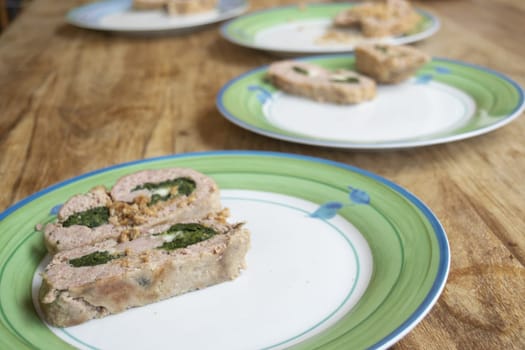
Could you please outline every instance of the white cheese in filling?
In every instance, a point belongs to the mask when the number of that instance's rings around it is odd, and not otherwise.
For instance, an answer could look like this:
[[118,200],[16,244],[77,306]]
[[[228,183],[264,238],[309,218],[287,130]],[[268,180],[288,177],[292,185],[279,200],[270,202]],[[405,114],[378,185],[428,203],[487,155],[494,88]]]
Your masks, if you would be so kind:
[[156,189],[155,189],[151,191],[152,195],[154,195],[156,194],[164,197],[165,196],[169,195],[171,191],[170,187],[161,187]]

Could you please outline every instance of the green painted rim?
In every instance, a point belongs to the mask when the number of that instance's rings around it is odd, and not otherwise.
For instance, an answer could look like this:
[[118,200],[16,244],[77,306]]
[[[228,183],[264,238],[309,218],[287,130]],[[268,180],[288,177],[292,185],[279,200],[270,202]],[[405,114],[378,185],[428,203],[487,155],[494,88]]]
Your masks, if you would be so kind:
[[191,167],[214,178],[222,189],[245,189],[280,193],[321,204],[334,200],[343,202],[348,200],[348,186],[365,191],[371,198],[370,204],[341,209],[339,214],[356,226],[367,241],[373,254],[374,264],[373,276],[367,290],[356,306],[332,327],[292,347],[298,349],[385,348],[398,340],[417,324],[428,312],[442,291],[449,268],[449,250],[446,235],[438,220],[424,204],[404,189],[378,176],[347,165],[317,158],[279,153],[247,151],[223,151],[170,156],[124,164],[96,171],[55,185],[23,200],[0,215],[0,344],[0,348],[33,349],[41,348],[64,349],[73,348],[51,332],[38,317],[31,302],[31,286],[33,275],[45,252],[41,233],[35,232],[34,225],[52,220],[49,210],[74,194],[84,192],[99,184],[110,186],[121,176],[138,170],[171,167]]
[[[257,11],[241,16],[228,22],[221,26],[221,33],[224,38],[236,44],[247,47],[264,50],[277,51],[281,51],[269,46],[261,45],[256,43],[256,36],[263,31],[279,25],[285,24],[291,21],[323,20],[332,18],[341,11],[356,6],[352,3],[344,4],[316,4],[284,6]],[[393,44],[404,44],[419,41],[431,36],[437,32],[440,27],[440,23],[438,19],[427,11],[416,9],[423,19],[411,33],[396,37],[390,38]],[[348,52],[353,50],[353,45],[349,45],[331,49],[321,47],[314,49],[292,49],[282,52],[289,53],[311,53],[334,52]]]
[[[266,99],[279,90],[265,80],[267,65],[248,72],[230,81],[223,87],[218,95],[216,103],[219,110],[228,120],[248,130],[271,137],[288,141],[321,146],[357,149],[382,149],[415,147],[450,142],[480,135],[489,132],[505,125],[520,115],[525,106],[523,89],[515,82],[502,74],[486,68],[462,62],[443,58],[434,58],[416,73],[416,78],[423,83],[433,80],[463,91],[475,101],[476,110],[473,116],[467,122],[454,129],[420,138],[383,142],[358,142],[350,140],[336,140],[317,138],[288,131],[271,124],[264,115],[261,98]],[[338,55],[308,57],[301,59],[329,69],[354,69],[354,57],[351,53]],[[262,91],[253,91],[261,87]],[[266,95],[261,97],[261,92]]]

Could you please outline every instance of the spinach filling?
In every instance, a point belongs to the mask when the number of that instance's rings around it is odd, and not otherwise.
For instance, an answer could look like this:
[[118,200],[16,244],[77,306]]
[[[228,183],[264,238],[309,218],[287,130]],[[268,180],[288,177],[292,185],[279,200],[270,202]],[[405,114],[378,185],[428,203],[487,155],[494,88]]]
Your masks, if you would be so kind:
[[309,74],[308,70],[305,69],[301,67],[297,66],[293,66],[292,69],[297,73],[304,75],[309,75]]
[[90,209],[70,215],[62,224],[63,227],[68,227],[74,225],[81,225],[86,226],[90,228],[94,228],[108,223],[110,214],[109,212],[109,208],[105,207],[98,207]]
[[377,50],[385,54],[388,52],[388,47],[386,46],[379,45],[375,45],[376,50]]
[[331,80],[332,82],[345,83],[357,83],[359,82],[359,78],[353,77],[346,77],[344,78],[332,78]]
[[161,201],[167,201],[175,196],[171,191],[172,188],[177,187],[177,195],[183,195],[188,196],[194,191],[196,187],[196,182],[189,178],[182,177],[155,183],[145,183],[136,187],[131,191],[135,191],[145,189],[151,191],[152,193],[149,205],[153,205]]
[[184,248],[190,245],[195,244],[208,239],[212,237],[218,233],[214,230],[201,224],[191,223],[180,223],[172,226],[166,231],[156,235],[173,235],[174,237],[171,241],[165,242],[157,249],[174,250],[180,248]]
[[104,264],[112,260],[124,257],[125,254],[111,254],[107,251],[98,251],[93,253],[77,258],[69,260],[69,264],[75,267],[93,266],[98,265]]
[[[206,240],[217,234],[215,230],[200,224],[192,223],[180,223],[170,227],[167,231],[155,235],[171,235],[174,237],[169,241],[165,242],[157,249],[173,250],[186,247]],[[98,251],[73,259],[69,259],[69,264],[75,267],[95,266],[98,265],[105,264],[112,260],[124,257],[125,253],[119,254],[112,254],[107,251]]]

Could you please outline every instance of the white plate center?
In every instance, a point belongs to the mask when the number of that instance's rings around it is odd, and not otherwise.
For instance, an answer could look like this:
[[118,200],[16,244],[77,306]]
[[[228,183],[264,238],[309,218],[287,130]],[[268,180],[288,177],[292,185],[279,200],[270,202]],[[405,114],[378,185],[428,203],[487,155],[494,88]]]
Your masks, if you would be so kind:
[[261,30],[255,34],[254,41],[256,45],[269,49],[287,51],[322,51],[339,50],[342,48],[350,49],[356,44],[364,42],[389,42],[393,38],[389,37],[378,39],[369,39],[362,36],[358,30],[347,30],[337,29],[341,34],[338,39],[325,36],[332,26],[332,19],[328,18],[322,19],[294,20],[287,23],[280,24]]
[[339,105],[317,102],[304,98],[278,92],[265,104],[263,109],[268,122],[284,130],[312,138],[333,141],[356,142],[386,142],[420,138],[445,132],[457,128],[473,117],[476,109],[475,101],[463,91],[447,85],[433,81],[420,84],[415,79],[393,86],[379,86],[376,98],[371,101],[355,105]]
[[[275,349],[286,348],[326,329],[343,317],[358,301],[368,285],[372,271],[372,257],[367,242],[351,223],[339,216],[326,221],[309,217],[320,205],[297,198],[274,193],[240,190],[222,190],[223,204],[230,208],[234,219],[245,221],[252,234],[252,245],[247,257],[248,268],[236,280],[187,294],[66,329],[49,328],[64,341],[82,349],[171,349],[175,343],[179,349],[219,349],[240,350],[270,348]],[[35,275],[33,286],[33,297],[36,302],[41,280],[38,273],[44,268],[42,263]]]
[[209,22],[215,19],[219,16],[219,10],[214,10],[203,13],[188,15],[169,15],[164,11],[159,10],[143,11],[138,11],[129,10],[121,12],[110,14],[100,19],[100,25],[110,29],[128,30],[146,29],[155,30],[170,29],[176,27],[188,27],[198,25]]

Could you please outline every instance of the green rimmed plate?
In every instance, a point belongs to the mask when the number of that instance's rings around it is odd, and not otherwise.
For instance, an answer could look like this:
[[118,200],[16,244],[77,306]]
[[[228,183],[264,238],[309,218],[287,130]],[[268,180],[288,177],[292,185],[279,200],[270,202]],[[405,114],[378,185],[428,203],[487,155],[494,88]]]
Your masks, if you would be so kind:
[[67,15],[66,20],[71,24],[82,28],[123,33],[143,34],[162,33],[166,32],[173,33],[178,33],[191,31],[203,26],[233,18],[245,12],[249,6],[247,0],[219,0],[215,9],[202,13],[183,15],[169,15],[163,10],[133,10],[133,0],[103,0],[73,8]]
[[351,3],[343,4],[314,4],[277,7],[250,13],[225,23],[221,28],[221,33],[225,39],[239,45],[251,48],[269,51],[279,55],[290,55],[324,53],[348,52],[353,51],[355,45],[366,42],[381,42],[396,45],[411,43],[430,37],[438,31],[440,26],[439,20],[428,12],[421,10],[417,10],[421,17],[421,21],[411,33],[405,35],[371,39],[363,37],[357,30],[338,30],[340,39],[336,41],[326,36],[327,31],[331,30],[332,21],[336,14],[355,5]]
[[[248,130],[271,137],[288,141],[321,146],[352,149],[390,149],[423,146],[455,141],[481,135],[506,125],[521,114],[525,105],[523,89],[513,80],[490,69],[450,59],[435,58],[417,72],[415,76],[404,83],[378,87],[376,99],[361,104],[344,106],[317,102],[283,93],[265,80],[267,65],[250,71],[230,81],[221,89],[216,102],[218,109],[228,120]],[[330,69],[354,69],[354,57],[351,53],[326,56],[308,57],[301,59]]]
[[[156,349],[169,348],[175,335],[181,348],[192,349],[210,346],[227,349],[342,349],[386,348],[406,334],[427,314],[444,287],[450,261],[447,238],[438,220],[422,202],[402,188],[378,176],[347,165],[317,158],[278,153],[243,151],[226,151],[171,156],[129,163],[100,170],[60,183],[27,198],[0,215],[0,348],[25,348],[82,349],[141,348],[154,345]],[[38,290],[38,273],[45,255],[41,234],[34,231],[34,224],[52,221],[54,208],[73,194],[83,192],[98,184],[112,185],[118,177],[138,170],[175,166],[194,168],[214,178],[221,188],[224,204],[229,206],[237,219],[246,219],[252,234],[252,246],[247,258],[248,267],[237,280],[67,329],[49,328],[38,316],[38,309],[32,302]]]

